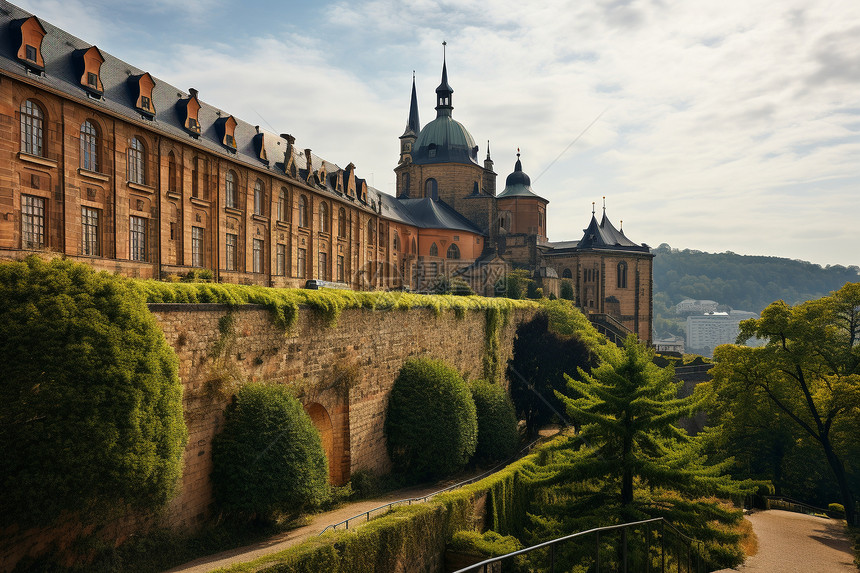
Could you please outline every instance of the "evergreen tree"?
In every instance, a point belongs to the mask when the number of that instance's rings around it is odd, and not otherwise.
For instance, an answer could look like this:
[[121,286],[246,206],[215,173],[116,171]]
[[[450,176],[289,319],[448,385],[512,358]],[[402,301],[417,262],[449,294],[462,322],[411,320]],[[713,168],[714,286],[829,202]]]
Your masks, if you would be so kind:
[[[743,558],[738,545],[739,535],[726,525],[736,524],[741,518],[740,512],[708,496],[738,497],[756,487],[752,482],[736,482],[723,473],[727,463],[710,465],[701,450],[701,438],[690,436],[675,425],[679,418],[690,415],[701,407],[703,398],[697,395],[677,399],[678,384],[673,381],[673,369],[654,366],[652,352],[630,335],[622,349],[600,347],[601,363],[589,373],[579,370],[580,381],[567,376],[570,397],[558,393],[570,416],[583,425],[581,432],[566,446],[559,447],[554,461],[561,470],[547,481],[555,485],[547,488],[531,532],[533,542],[600,525],[663,517],[689,536],[706,543],[703,557],[712,564],[724,566],[738,563]],[[584,447],[571,447],[576,440]]]

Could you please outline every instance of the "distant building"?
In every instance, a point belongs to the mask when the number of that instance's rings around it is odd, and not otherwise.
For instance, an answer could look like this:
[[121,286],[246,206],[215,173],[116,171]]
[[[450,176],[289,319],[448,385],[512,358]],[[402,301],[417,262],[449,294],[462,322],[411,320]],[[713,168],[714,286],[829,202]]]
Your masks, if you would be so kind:
[[693,313],[702,314],[716,311],[718,307],[718,302],[711,300],[700,300],[686,299],[675,305],[675,310],[676,314],[682,314]]
[[657,352],[675,352],[681,354],[685,353],[685,342],[682,337],[674,336],[670,336],[660,339],[655,339],[653,343]]
[[[735,343],[739,332],[739,322],[746,319],[759,317],[755,313],[744,311],[731,311],[730,313],[722,312],[708,312],[702,315],[692,315],[687,317],[687,334],[686,343],[687,351],[701,354],[712,358],[714,348],[721,344]],[[751,345],[759,345],[760,341],[753,340]]]

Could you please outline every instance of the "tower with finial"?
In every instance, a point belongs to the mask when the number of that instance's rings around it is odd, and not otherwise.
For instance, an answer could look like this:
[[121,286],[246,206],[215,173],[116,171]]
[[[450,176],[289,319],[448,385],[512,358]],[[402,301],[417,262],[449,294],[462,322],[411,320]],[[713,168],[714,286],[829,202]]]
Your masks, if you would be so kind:
[[409,113],[406,127],[404,133],[400,136],[401,148],[401,155],[399,164],[402,164],[411,162],[411,153],[413,145],[420,132],[420,123],[419,119],[416,86],[415,72],[413,69],[412,87]]
[[496,179],[497,175],[494,171],[494,163],[491,158],[490,149],[490,143],[487,139],[487,153],[484,162],[484,193],[491,196],[495,196],[496,192]]

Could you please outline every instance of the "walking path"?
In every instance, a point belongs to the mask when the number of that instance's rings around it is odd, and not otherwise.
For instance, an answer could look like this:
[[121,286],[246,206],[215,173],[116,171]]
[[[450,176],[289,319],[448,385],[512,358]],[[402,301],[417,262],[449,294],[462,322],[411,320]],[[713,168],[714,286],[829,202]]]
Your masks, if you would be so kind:
[[726,569],[716,573],[729,573],[735,571],[746,573],[857,573],[857,569],[853,564],[853,552],[842,521],[779,510],[753,512],[745,517],[750,520],[758,540],[758,554],[748,558],[738,569]]
[[[281,551],[317,535],[328,526],[334,524],[393,501],[404,499],[422,497],[458,482],[451,480],[420,487],[415,487],[394,491],[374,499],[347,504],[334,510],[310,516],[310,524],[274,536],[251,545],[236,548],[200,558],[169,570],[164,573],[207,573],[213,570],[251,561],[266,555]],[[460,477],[459,482],[472,476]],[[355,526],[350,522],[350,528]]]

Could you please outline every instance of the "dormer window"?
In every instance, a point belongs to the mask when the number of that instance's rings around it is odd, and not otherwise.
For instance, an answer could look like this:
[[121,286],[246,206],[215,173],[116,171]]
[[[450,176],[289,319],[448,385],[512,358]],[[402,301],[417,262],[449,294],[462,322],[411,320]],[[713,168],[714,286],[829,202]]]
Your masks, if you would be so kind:
[[[259,126],[256,126],[257,133],[254,137],[254,141],[255,151],[259,160],[267,164],[268,164],[268,160],[266,151],[265,140],[265,136],[263,132],[261,132]],[[311,174],[309,172],[309,180]]]
[[181,111],[184,107],[185,116],[183,126],[192,136],[199,136],[201,129],[198,117],[199,112],[201,108],[197,95],[198,93],[196,89],[190,87],[189,92],[189,98],[186,100],[182,100],[178,103]]
[[129,78],[133,88],[134,107],[151,120],[157,111],[152,100],[152,95],[155,83],[152,77],[149,73],[145,73],[139,76],[133,76]]
[[225,118],[219,118],[216,122],[216,132],[221,139],[221,143],[229,150],[227,151],[235,152],[237,148],[235,137],[235,130],[238,124],[232,115]]
[[46,31],[36,16],[32,16],[19,22],[18,33],[19,31],[17,56],[20,61],[26,65],[28,69],[34,70],[39,72],[44,71],[45,63],[41,51],[42,42],[45,35]]
[[103,93],[103,86],[100,77],[100,69],[105,60],[103,56],[97,47],[93,46],[85,50],[79,50],[75,52],[76,60],[78,63],[79,83],[91,94],[99,96]]

